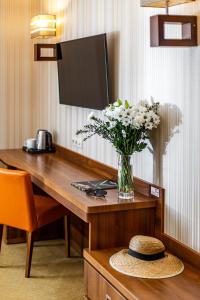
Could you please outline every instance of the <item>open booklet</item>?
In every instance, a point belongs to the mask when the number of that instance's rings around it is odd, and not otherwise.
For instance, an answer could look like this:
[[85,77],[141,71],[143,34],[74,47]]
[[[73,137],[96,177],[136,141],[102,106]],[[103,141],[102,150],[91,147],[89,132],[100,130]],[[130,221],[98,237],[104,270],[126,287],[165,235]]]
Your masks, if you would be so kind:
[[108,189],[116,189],[117,187],[117,183],[115,181],[102,179],[102,180],[91,181],[75,182],[74,182],[70,184],[80,190],[85,191],[91,189],[107,190]]

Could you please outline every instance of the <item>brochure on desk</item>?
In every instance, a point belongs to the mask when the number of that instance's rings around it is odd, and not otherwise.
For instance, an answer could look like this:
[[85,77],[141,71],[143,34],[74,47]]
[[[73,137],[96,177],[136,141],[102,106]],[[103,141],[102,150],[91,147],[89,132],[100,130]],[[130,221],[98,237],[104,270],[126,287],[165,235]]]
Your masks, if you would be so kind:
[[107,180],[103,179],[101,180],[91,181],[73,182],[72,185],[73,186],[80,190],[85,191],[90,189],[94,189],[94,190],[98,189],[101,190],[116,189],[117,187],[117,183],[111,180]]

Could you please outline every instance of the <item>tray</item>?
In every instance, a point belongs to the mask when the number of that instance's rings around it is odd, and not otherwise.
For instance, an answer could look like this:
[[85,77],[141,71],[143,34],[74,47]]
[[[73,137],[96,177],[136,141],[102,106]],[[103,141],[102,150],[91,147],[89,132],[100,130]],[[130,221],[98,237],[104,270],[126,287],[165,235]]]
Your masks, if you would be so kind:
[[31,154],[35,154],[50,153],[54,153],[56,151],[55,147],[51,147],[53,148],[47,150],[35,149],[30,149],[25,146],[23,146],[22,149],[24,151]]

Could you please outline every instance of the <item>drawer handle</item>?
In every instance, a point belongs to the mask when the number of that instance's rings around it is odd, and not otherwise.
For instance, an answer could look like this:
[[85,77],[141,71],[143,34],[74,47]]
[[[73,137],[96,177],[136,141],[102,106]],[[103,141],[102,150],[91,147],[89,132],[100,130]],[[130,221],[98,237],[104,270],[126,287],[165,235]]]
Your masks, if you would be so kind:
[[105,300],[112,300],[112,298],[108,295],[106,293],[106,297]]

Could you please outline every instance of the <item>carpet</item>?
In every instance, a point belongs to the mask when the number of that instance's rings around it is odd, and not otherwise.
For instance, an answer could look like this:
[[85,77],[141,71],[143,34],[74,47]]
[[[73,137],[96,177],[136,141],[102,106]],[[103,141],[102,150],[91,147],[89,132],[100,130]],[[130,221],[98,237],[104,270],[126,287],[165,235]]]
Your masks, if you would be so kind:
[[26,244],[7,245],[2,242],[2,249],[0,255],[0,300],[82,300],[84,295],[83,274],[83,260],[80,258],[65,258],[64,249],[64,245],[62,240],[35,242],[33,254],[31,273],[31,278],[25,278],[24,275],[25,271],[26,249]]

